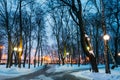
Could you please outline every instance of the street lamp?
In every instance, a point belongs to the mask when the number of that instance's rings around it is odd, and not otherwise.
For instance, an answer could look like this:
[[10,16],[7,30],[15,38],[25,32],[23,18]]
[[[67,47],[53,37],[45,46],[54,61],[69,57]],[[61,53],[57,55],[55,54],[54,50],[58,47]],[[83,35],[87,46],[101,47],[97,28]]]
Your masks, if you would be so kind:
[[18,48],[18,51],[21,52],[22,50],[22,48]]
[[69,56],[69,52],[66,53],[67,57],[67,64],[68,62]]
[[22,51],[22,48],[13,47],[15,48],[13,50],[17,52],[17,51],[20,52]]
[[103,36],[103,39],[106,41],[108,41],[110,38],[111,37],[107,34]]
[[16,58],[18,49],[19,48],[15,47],[13,49],[16,55],[15,58],[15,66],[17,66],[17,56]]
[[120,52],[119,51],[118,56],[120,56]]
[[66,55],[69,55],[69,52],[67,52]]
[[106,33],[103,37],[104,41],[104,45],[105,47],[104,52],[105,62],[105,66],[106,64],[105,69],[106,73],[110,73],[109,58],[108,55],[108,41],[110,38],[111,37],[107,34]]
[[87,48],[88,52],[90,49],[90,47],[88,45]]
[[14,47],[14,51],[17,51],[17,47]]

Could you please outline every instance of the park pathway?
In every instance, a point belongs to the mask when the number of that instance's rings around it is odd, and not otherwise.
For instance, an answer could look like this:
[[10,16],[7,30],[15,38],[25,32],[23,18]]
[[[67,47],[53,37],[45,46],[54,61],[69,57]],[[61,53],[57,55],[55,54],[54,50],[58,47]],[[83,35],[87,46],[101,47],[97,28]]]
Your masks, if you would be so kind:
[[50,78],[50,80],[88,80],[86,79],[78,77],[80,78],[78,78],[70,74],[70,73],[80,71],[82,70],[72,71],[68,71],[58,72],[54,72],[54,71],[50,73],[45,72],[49,69],[54,67],[54,65],[49,66],[45,67],[44,68],[37,71],[36,72],[25,75],[19,76],[19,77],[4,79],[5,80],[47,80],[39,77],[44,75],[46,77]]
[[5,79],[3,80],[29,80],[38,76],[46,73],[46,69],[47,70],[51,67],[44,67],[44,68],[32,73],[24,75],[18,77]]

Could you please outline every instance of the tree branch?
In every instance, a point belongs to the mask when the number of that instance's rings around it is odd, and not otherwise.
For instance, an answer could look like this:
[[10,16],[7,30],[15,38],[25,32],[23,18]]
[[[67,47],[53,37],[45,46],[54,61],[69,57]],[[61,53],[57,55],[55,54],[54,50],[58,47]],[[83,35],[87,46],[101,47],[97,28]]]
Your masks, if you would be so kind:
[[72,13],[70,9],[69,12],[73,20],[73,22],[74,20],[76,24],[79,25],[79,24],[75,19],[74,15]]

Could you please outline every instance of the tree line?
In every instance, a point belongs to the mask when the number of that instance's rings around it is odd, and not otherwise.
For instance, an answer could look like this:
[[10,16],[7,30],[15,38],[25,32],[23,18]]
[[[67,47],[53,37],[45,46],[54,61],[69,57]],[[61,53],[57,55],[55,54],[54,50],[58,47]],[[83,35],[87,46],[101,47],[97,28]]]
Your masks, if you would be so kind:
[[[36,61],[36,56],[37,58],[36,54],[37,56],[38,54],[38,58],[42,57],[42,52],[43,46],[45,46],[47,41],[44,39],[47,38],[45,30],[44,19],[44,13],[40,6],[42,6],[38,3],[37,3],[33,0],[10,0],[12,1],[6,0],[1,0],[0,3],[0,35],[5,38],[0,38],[1,42],[4,42],[4,44],[7,44],[7,48],[6,46],[7,52],[7,63],[6,67],[9,68],[13,65],[13,63],[20,68],[21,68],[21,63],[22,63],[24,68],[25,66],[25,64],[27,60],[29,65],[28,68],[30,68],[31,60],[32,53],[31,52],[33,48],[35,49],[34,62],[37,62]],[[40,64],[39,59],[38,61],[38,67]],[[22,62],[22,55],[24,57]],[[33,47],[33,44],[37,44],[35,45]],[[36,65],[36,63],[35,63],[35,67]],[[14,63],[13,61],[14,59]],[[42,63],[41,64],[42,66]]]
[[[97,66],[100,62],[101,58],[105,60],[106,66],[106,73],[110,73],[108,65],[110,61],[114,63],[114,66],[117,66],[117,62],[119,62],[118,58],[118,54],[120,50],[120,45],[119,47],[120,41],[120,15],[120,9],[120,1],[118,0],[88,0],[85,2],[81,0],[49,0],[45,2],[44,11],[38,1],[37,3],[33,0],[12,0],[9,2],[6,0],[1,0],[0,3],[0,8],[1,6],[0,13],[0,31],[2,35],[4,41],[7,42],[8,46],[8,56],[7,67],[10,67],[12,64],[12,60],[14,55],[16,63],[18,63],[19,67],[21,67],[21,55],[24,55],[24,65],[25,67],[26,58],[29,57],[28,61],[30,66],[31,50],[33,48],[34,40],[36,41],[36,49],[34,57],[34,65],[36,66],[37,59],[37,55],[39,60],[41,57],[41,62],[37,61],[39,66],[40,62],[42,66],[42,63],[43,49],[45,44],[47,40],[45,33],[46,24],[50,26],[52,30],[53,36],[54,37],[57,49],[58,59],[59,57],[58,63],[61,64],[65,64],[65,60],[67,56],[67,52],[69,52],[69,57],[71,57],[71,60],[75,58],[77,58],[78,66],[80,66],[81,55],[83,57],[89,57],[90,62],[92,69],[93,72],[97,72],[99,71]],[[110,40],[108,41],[103,40],[103,36],[107,34],[110,35]],[[23,49],[20,51],[14,52],[13,48],[16,47]],[[47,19],[46,15],[50,17]],[[112,61],[109,58],[111,57]]]
[[[57,43],[58,53],[59,61],[62,61],[63,65],[66,57],[66,53],[69,52],[72,58],[77,57],[78,57],[78,65],[80,65],[80,58],[81,54],[83,58],[84,54],[85,56],[89,57],[91,66],[93,72],[98,72],[98,68],[97,66],[100,62],[100,57],[105,60],[106,69],[106,73],[110,73],[109,64],[111,61],[115,67],[116,65],[117,67],[117,62],[119,62],[120,61],[116,58],[120,57],[118,55],[120,48],[119,46],[120,42],[119,33],[120,35],[120,20],[119,22],[120,16],[119,18],[120,11],[119,13],[120,5],[120,1],[118,0],[109,0],[111,1],[103,0],[89,0],[85,2],[81,0],[57,0],[59,1],[50,0],[49,4],[48,2],[49,7],[52,11],[50,12],[52,20],[53,21],[49,24],[51,25],[53,30],[53,34]],[[110,37],[110,40],[108,41],[103,40],[103,36],[106,35],[107,33]]]

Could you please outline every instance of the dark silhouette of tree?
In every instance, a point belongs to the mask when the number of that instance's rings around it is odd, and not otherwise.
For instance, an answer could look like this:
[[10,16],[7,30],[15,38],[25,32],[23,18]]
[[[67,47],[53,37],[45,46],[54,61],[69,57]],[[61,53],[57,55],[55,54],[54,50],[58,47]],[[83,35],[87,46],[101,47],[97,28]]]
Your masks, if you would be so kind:
[[93,53],[89,52],[89,49],[88,51],[86,47],[88,47],[86,46],[90,47],[90,50],[92,50],[92,47],[90,46],[90,42],[87,40],[85,36],[86,36],[84,25],[84,22],[82,16],[82,7],[81,0],[79,0],[73,1],[75,0],[70,1],[60,0],[69,7],[69,10],[73,20],[74,20],[79,27],[80,29],[81,39],[80,37],[81,41],[81,45],[83,50],[85,54],[89,57],[92,68],[93,73],[94,72],[98,72],[97,63],[96,62],[96,58],[93,52],[91,52]]

